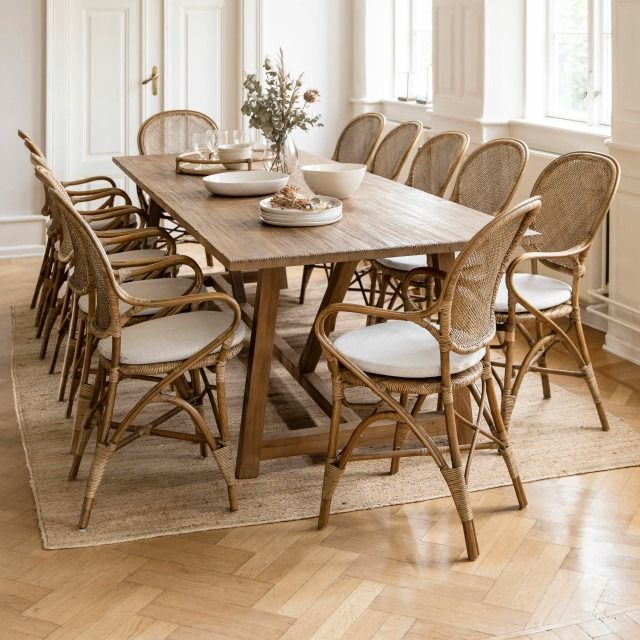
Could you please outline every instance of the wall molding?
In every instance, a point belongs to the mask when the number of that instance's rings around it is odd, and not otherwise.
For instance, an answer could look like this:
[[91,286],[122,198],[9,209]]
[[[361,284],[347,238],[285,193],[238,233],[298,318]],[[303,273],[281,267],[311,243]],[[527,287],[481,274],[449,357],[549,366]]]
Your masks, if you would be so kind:
[[16,215],[7,215],[0,216],[0,259],[31,256],[42,255],[44,250],[45,224],[45,218],[40,214],[20,214]]

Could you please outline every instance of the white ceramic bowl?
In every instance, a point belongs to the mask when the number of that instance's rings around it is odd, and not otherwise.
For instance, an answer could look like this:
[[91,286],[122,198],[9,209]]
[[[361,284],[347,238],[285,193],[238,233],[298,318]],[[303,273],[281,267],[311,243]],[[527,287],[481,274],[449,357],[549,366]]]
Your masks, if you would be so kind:
[[[219,159],[223,162],[228,162],[248,160],[251,158],[252,152],[252,144],[224,144],[218,146],[218,153]],[[225,165],[225,167],[232,170],[238,169],[240,165],[235,164]]]
[[334,163],[306,165],[301,168],[305,182],[314,193],[342,199],[352,196],[358,189],[368,168],[365,164],[345,163]]
[[288,183],[289,175],[285,173],[270,172],[262,170],[254,171],[234,171],[211,175],[203,178],[205,186],[212,194],[225,196],[246,197],[271,194],[278,192]]

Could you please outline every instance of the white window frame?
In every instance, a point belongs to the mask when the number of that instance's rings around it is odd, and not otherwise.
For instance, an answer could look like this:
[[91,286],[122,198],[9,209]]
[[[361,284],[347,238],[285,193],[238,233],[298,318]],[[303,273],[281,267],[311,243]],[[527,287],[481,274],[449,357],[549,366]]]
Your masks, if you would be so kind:
[[[417,104],[424,108],[431,108],[433,101],[433,51],[430,63],[426,64],[423,71],[416,68],[414,57],[414,42],[416,31],[412,28],[414,7],[414,3],[425,0],[394,0],[394,23],[393,27],[394,47],[394,99],[409,104]],[[416,97],[415,92],[412,87],[411,76],[424,71],[426,77],[426,95]],[[408,34],[403,35],[399,33],[400,13],[403,9],[401,4],[409,3]],[[400,70],[401,48],[405,49],[404,54],[409,60],[409,70]],[[431,42],[433,42],[433,26],[432,17],[429,31],[431,35]],[[408,75],[401,84],[400,79],[400,73]]]
[[585,97],[586,107],[585,111],[566,111],[553,105],[553,95],[557,70],[552,67],[552,51],[554,46],[552,28],[552,3],[559,0],[547,0],[545,4],[546,16],[545,22],[546,34],[545,40],[546,76],[545,81],[546,97],[544,107],[546,117],[577,121],[593,126],[610,126],[611,112],[611,70],[607,75],[604,70],[607,63],[610,69],[611,60],[606,58],[606,40],[611,38],[611,32],[603,32],[606,5],[611,3],[607,0],[588,0],[587,39],[588,54],[587,65],[588,80]]

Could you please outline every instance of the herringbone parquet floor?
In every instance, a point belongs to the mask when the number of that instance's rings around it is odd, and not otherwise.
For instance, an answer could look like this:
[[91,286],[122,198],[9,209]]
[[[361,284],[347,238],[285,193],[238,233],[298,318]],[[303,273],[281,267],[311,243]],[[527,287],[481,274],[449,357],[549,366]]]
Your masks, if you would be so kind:
[[[506,488],[472,494],[482,554],[476,563],[465,562],[459,522],[449,499],[335,516],[322,533],[309,521],[209,532],[103,547],[61,551],[42,551],[14,410],[9,367],[10,304],[27,302],[37,267],[36,260],[2,261],[2,290],[0,294],[0,575],[0,639],[97,640],[220,640],[224,639],[347,640],[479,640],[487,638],[546,640],[640,640],[640,469],[633,468],[527,484],[530,506],[522,512],[514,510],[512,492]],[[640,369],[602,351],[600,334],[589,332],[598,376],[609,410],[640,426]],[[577,393],[585,393],[579,381],[559,381]]]

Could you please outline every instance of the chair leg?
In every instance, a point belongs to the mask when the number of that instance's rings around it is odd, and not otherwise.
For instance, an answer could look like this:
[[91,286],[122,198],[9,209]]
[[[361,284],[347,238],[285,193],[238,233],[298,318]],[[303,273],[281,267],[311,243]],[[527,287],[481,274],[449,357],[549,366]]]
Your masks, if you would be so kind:
[[30,305],[30,309],[34,309],[40,296],[45,279],[50,269],[51,253],[53,249],[53,244],[50,236],[48,236],[42,261],[35,287]]
[[[87,332],[87,322],[85,318],[81,317],[78,322],[70,372],[71,379],[69,389],[69,394],[67,403],[66,418],[72,417],[73,405],[76,395],[81,387],[82,371],[85,365],[85,358],[89,356],[89,361],[86,365],[87,369],[87,377],[90,370],[90,361],[92,354],[92,349],[93,341],[89,336]],[[89,353],[84,352],[89,348]]]
[[471,562],[479,556],[479,550],[472,509],[458,442],[452,390],[448,387],[442,390],[446,426],[451,458],[451,468],[441,468],[442,475],[448,486],[462,524],[468,558]]
[[327,458],[325,467],[318,524],[318,529],[324,529],[328,523],[332,499],[343,472],[337,465],[337,455],[338,437],[341,418],[341,409],[344,396],[344,389],[341,378],[338,374],[336,361],[332,360],[328,363],[333,379],[333,397]]
[[68,331],[70,323],[70,305],[72,297],[71,289],[66,290],[59,315],[60,317],[56,339],[49,369],[49,374],[54,374],[57,362],[61,345]]
[[236,490],[235,471],[235,465],[232,446],[230,440],[230,436],[226,394],[226,382],[225,378],[226,370],[226,362],[217,362],[215,373],[216,377],[217,423],[220,436],[223,446],[213,451],[214,456],[227,483],[230,508],[233,512],[238,509],[238,502]]
[[517,497],[520,510],[527,506],[527,500],[523,485],[521,480],[515,455],[509,441],[508,433],[502,418],[500,407],[495,389],[491,368],[489,351],[484,363],[483,379],[483,383],[486,387],[489,409],[493,423],[492,431],[502,444],[500,452],[507,468]]
[[315,265],[309,264],[311,265],[304,265],[301,285],[299,297],[299,304],[303,304],[305,300],[305,296],[307,287]]
[[[543,399],[549,399],[551,395],[549,375],[545,373],[540,373],[543,395]],[[540,321],[536,321],[536,337],[538,341],[543,337],[543,331],[544,329],[542,324]],[[538,360],[538,365],[543,368],[546,368],[546,355],[544,351]]]
[[69,326],[60,379],[58,393],[58,402],[64,401],[69,374],[70,371],[73,371],[72,367],[74,360],[75,349],[78,342],[78,338],[77,334],[78,328],[78,317],[77,296],[74,295],[72,302],[71,315]]
[[[394,451],[402,448],[408,436],[409,430],[410,430],[407,424],[403,422],[397,422],[395,429],[393,447]],[[396,457],[391,459],[390,468],[390,475],[394,475],[398,472],[400,464],[400,458]],[[406,409],[408,402],[408,393],[402,393],[400,397],[400,404]]]
[[87,483],[79,521],[79,529],[85,530],[88,526],[96,495],[102,480],[107,465],[116,448],[116,443],[109,443],[109,435],[118,384],[118,371],[117,366],[109,371],[109,380],[101,421],[101,425],[92,465]]
[[589,352],[585,337],[579,308],[574,310],[574,320],[577,339],[577,345],[583,360],[582,367],[582,371],[584,375],[595,405],[603,431],[608,431],[610,427],[607,415],[603,404],[595,374],[591,361]]

